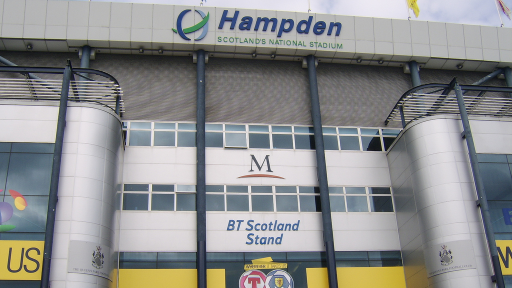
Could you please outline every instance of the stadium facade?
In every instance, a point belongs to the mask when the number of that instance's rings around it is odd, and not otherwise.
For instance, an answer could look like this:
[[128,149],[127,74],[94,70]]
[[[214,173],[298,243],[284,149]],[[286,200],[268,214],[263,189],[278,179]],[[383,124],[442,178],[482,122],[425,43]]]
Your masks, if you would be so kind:
[[75,1],[1,0],[0,67],[0,168],[2,201],[0,205],[0,287],[284,287],[512,287],[512,225],[512,72],[512,28],[293,12],[206,7]]

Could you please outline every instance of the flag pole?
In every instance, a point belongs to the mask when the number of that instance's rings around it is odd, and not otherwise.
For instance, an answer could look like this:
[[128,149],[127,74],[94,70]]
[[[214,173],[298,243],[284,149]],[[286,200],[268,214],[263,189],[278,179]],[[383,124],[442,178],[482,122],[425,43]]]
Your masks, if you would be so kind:
[[411,17],[409,4],[408,0],[405,0],[408,13],[408,20],[411,20]]
[[496,0],[494,0],[496,8],[497,8],[497,11],[500,19],[501,25],[501,27],[504,27],[504,24],[502,19],[500,10],[498,6],[498,1]]

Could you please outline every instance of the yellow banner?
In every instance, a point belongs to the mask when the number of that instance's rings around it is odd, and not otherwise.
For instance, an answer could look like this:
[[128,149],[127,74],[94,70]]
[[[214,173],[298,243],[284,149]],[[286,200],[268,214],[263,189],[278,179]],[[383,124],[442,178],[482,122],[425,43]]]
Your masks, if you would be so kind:
[[244,269],[247,271],[248,270],[269,269],[283,269],[287,268],[287,263],[268,263],[264,264],[248,264],[244,265]]
[[0,240],[0,280],[41,280],[42,261],[43,259],[44,241],[14,241]]
[[503,276],[504,275],[512,275],[512,240],[496,240],[496,244],[498,249],[498,256],[500,260],[501,267]]

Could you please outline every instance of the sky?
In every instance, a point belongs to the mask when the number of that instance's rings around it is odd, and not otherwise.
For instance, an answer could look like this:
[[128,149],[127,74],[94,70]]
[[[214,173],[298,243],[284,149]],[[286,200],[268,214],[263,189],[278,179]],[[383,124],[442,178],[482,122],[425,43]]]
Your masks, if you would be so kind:
[[[407,9],[406,0],[348,0],[342,1],[336,0],[234,0],[207,0],[203,4],[204,6],[238,8],[288,11],[307,12],[310,4],[311,13],[318,13],[385,18],[406,19],[411,16],[411,21],[431,21],[496,26],[501,26],[497,8],[494,0],[417,0],[420,11],[419,17],[415,18],[411,10]],[[199,5],[202,0],[90,0],[93,1],[168,4],[179,5]],[[512,27],[512,22],[499,10],[505,27]],[[503,0],[508,7],[512,10],[512,0]]]

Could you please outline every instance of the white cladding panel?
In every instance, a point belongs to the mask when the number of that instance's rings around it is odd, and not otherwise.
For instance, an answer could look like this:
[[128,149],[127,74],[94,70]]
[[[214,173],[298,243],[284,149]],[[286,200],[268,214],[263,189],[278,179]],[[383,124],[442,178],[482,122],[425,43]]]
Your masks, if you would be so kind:
[[13,105],[0,105],[0,121],[1,125],[0,142],[23,142],[46,143],[54,143],[55,141],[58,113],[58,106],[24,105],[18,102],[16,103],[12,102]]
[[[497,66],[506,66],[512,63],[512,45],[506,45],[512,40],[512,28],[415,21],[307,13],[198,6],[179,6],[155,4],[137,4],[127,3],[58,1],[52,2],[41,0],[4,0],[3,15],[0,19],[2,27],[0,45],[9,50],[26,50],[26,43],[33,44],[33,51],[74,51],[75,47],[87,44],[101,49],[102,53],[138,53],[137,49],[198,50],[233,53],[254,53],[270,55],[303,56],[311,54],[321,57],[334,58],[362,58],[366,60],[384,60],[403,61],[416,60],[426,64],[424,68],[456,69],[456,65],[467,60],[476,62],[464,66],[464,70],[490,71]],[[191,10],[182,16],[181,27],[185,29],[201,22],[202,18],[197,9],[209,16],[207,32],[202,39],[197,40],[205,28],[184,35],[191,40],[184,39],[171,29],[177,29],[179,16],[187,9]],[[272,23],[265,32],[261,26],[256,32],[255,27],[258,17],[276,18],[277,22],[275,30],[271,31]],[[324,32],[317,36],[313,31],[318,20],[326,22]],[[251,29],[239,30],[244,16],[252,17]],[[337,27],[327,36],[331,23],[339,22],[342,26],[339,36],[335,36]],[[226,17],[233,18],[239,12],[236,21],[221,21],[224,11],[228,11]],[[300,29],[309,28],[308,33],[298,33],[297,28],[303,19]],[[447,59],[460,59],[458,63],[445,63]],[[157,54],[157,51],[149,51],[145,54]],[[165,51],[169,55],[181,52]],[[293,28],[288,30],[292,20]]]
[[57,204],[52,262],[51,285],[90,287],[108,287],[108,280],[96,276],[67,273],[68,249],[70,241],[74,240],[91,242],[106,246],[114,253],[117,246],[114,240],[116,226],[115,207],[115,196],[118,185],[118,171],[119,163],[122,159],[122,147],[121,124],[119,118],[105,108],[81,107],[75,104],[67,108],[67,113],[59,187],[59,200]]
[[[210,185],[218,184],[233,185],[294,185],[313,186],[318,185],[316,175],[316,160],[314,151],[293,150],[226,149],[206,148],[206,182]],[[180,184],[195,184],[196,178],[195,164],[196,148],[131,147],[127,146],[125,152],[123,183]],[[379,152],[326,151],[327,170],[329,178],[329,184],[333,186],[390,186],[390,180],[385,153]],[[271,178],[238,178],[249,174],[266,174],[281,177],[285,179]],[[263,163],[267,154],[272,172],[265,172],[268,168],[267,163]],[[263,165],[260,172],[252,159],[251,154],[255,157],[259,165]],[[250,173],[251,165],[254,171]]]
[[[207,250],[211,252],[231,252],[244,251],[248,252],[265,251],[324,251],[322,231],[321,213],[275,213],[207,212]],[[121,211],[120,251],[160,251],[196,251],[196,217],[195,212],[173,212],[155,211],[151,212],[137,211]],[[394,213],[332,213],[335,242],[336,251],[375,251],[400,250],[396,221]],[[282,237],[281,244],[260,245],[255,243],[256,236],[261,237]],[[276,222],[280,228],[280,224],[291,224],[292,228],[298,223],[296,231],[274,231]],[[262,226],[257,224],[266,224],[268,228],[264,231],[255,231]]]
[[[462,130],[460,120],[452,116],[438,116],[415,121],[408,125],[388,154],[400,239],[407,284],[422,287],[426,286],[427,272],[425,265],[425,258],[431,258],[427,248],[441,249],[441,245],[458,245],[459,241],[469,242],[468,253],[474,253],[476,263],[471,270],[455,271],[431,277],[427,281],[434,287],[460,287],[461,283],[465,283],[464,287],[492,287],[492,283],[489,279],[480,281],[491,275],[486,246],[481,240],[485,239],[478,208],[474,204],[476,199],[465,142],[460,135]],[[466,283],[468,279],[472,279],[470,283]]]
[[[321,213],[295,212],[284,213],[220,212],[207,212],[207,251],[227,252],[232,251],[323,251]],[[206,148],[206,184],[211,185],[234,185],[317,186],[315,152],[304,150],[274,150]],[[134,211],[121,211],[120,251],[196,251],[196,212]],[[124,174],[123,182],[127,184],[143,183],[160,184],[195,184],[195,169],[196,148],[134,147],[127,146],[125,151]],[[341,251],[399,250],[398,232],[395,213],[347,213],[337,212],[332,214],[336,250]],[[330,186],[390,186],[390,179],[385,152],[337,151],[326,151],[329,181]],[[249,231],[246,223],[250,220],[262,224],[289,223],[294,224],[300,222],[298,231]],[[283,234],[282,243],[277,245],[264,245],[248,244],[248,233],[253,233],[252,238],[255,243],[255,237],[279,237]],[[239,231],[228,230],[229,221],[243,220]],[[277,176],[284,178],[239,178],[239,176],[262,174]],[[272,172],[267,172],[267,162],[263,162],[267,155]],[[253,154],[261,168],[261,172],[250,156]]]
[[501,119],[497,121],[497,119],[487,120],[484,118],[477,118],[470,121],[472,131],[477,152],[477,153],[500,154],[512,154],[512,145],[510,145],[512,138],[512,121],[509,119]]

